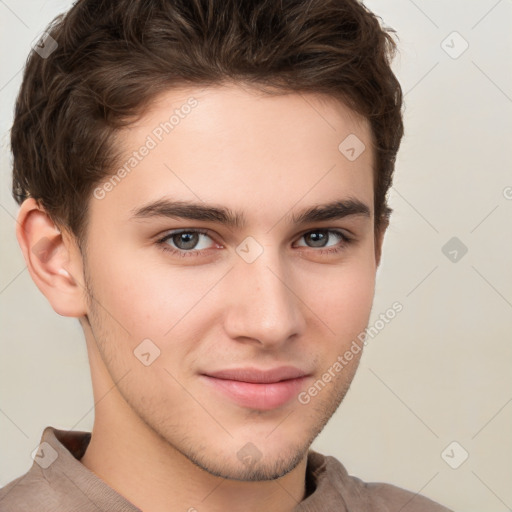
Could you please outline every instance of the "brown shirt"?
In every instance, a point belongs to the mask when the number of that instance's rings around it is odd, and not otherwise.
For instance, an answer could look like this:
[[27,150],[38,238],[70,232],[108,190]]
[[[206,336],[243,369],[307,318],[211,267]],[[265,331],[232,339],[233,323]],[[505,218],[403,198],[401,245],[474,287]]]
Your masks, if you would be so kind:
[[[39,447],[30,470],[0,489],[0,512],[7,512],[142,512],[82,464],[80,460],[85,452],[91,437],[90,432],[59,430],[49,426],[44,429]],[[452,512],[446,508],[424,497],[385,483],[366,483],[348,474],[343,465],[335,458],[309,450],[306,477],[308,496],[294,508],[296,512],[362,512],[366,511],[391,512]]]

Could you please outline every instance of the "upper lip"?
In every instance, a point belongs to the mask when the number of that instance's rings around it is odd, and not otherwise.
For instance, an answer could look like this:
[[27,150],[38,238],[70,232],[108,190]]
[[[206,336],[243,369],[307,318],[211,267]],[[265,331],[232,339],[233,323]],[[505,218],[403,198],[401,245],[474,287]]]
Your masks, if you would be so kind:
[[249,367],[243,368],[226,369],[207,373],[207,376],[226,380],[230,380],[253,383],[275,383],[281,381],[304,377],[304,376],[309,375],[304,371],[292,366],[284,366],[276,368],[264,370]]

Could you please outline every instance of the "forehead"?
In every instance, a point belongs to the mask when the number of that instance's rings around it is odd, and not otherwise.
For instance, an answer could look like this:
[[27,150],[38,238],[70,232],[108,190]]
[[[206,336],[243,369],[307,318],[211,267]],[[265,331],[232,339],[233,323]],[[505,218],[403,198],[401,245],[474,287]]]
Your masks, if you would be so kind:
[[339,101],[329,97],[312,94],[291,93],[274,95],[235,85],[172,89],[158,96],[140,119],[119,133],[118,140],[122,155],[101,208],[114,203],[118,211],[128,213],[141,205],[167,196],[177,199],[208,202],[225,205],[236,211],[255,209],[260,217],[273,217],[283,210],[290,211],[294,203],[303,208],[317,202],[325,203],[343,197],[357,198],[371,205],[373,201],[373,158],[370,124]]
[[[327,137],[326,143],[335,142],[346,133],[358,134],[363,138],[370,137],[370,128],[368,120],[355,112],[338,99],[322,94],[275,91],[271,94],[247,85],[235,84],[225,84],[199,88],[179,88],[170,90],[157,96],[146,110],[140,121],[131,126],[130,132],[135,135],[140,130],[147,131],[149,126],[155,126],[156,138],[160,137],[159,128],[163,128],[163,135],[167,135],[171,132],[197,132],[198,136],[206,134],[210,137],[225,134],[240,143],[250,143],[257,134],[259,142],[264,142],[266,133],[270,147],[275,148],[285,142],[284,147],[298,146],[307,139],[315,143],[315,137]],[[276,132],[280,132],[281,136],[276,139]],[[165,124],[169,120],[171,127]]]

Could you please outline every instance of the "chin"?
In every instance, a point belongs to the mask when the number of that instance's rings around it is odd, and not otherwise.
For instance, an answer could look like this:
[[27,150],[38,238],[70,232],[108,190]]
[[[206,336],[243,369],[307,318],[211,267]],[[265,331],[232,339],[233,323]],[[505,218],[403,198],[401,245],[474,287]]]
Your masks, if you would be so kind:
[[295,469],[307,454],[309,446],[293,447],[286,450],[278,450],[268,453],[262,453],[251,443],[247,443],[232,455],[225,452],[221,454],[210,454],[183,453],[188,459],[203,470],[214,476],[240,481],[268,481],[280,478]]

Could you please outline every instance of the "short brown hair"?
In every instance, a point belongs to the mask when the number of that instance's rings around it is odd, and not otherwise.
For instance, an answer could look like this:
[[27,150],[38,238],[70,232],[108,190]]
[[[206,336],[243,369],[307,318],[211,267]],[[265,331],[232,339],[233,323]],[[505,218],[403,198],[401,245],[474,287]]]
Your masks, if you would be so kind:
[[340,100],[371,123],[375,161],[374,176],[375,230],[388,220],[391,212],[386,197],[392,182],[396,156],[403,133],[401,87],[390,66],[397,49],[389,28],[381,26],[378,17],[356,0],[78,0],[68,12],[55,18],[46,30],[59,46],[45,59],[33,50],[29,55],[16,105],[11,137],[13,160],[13,196],[19,204],[28,197],[34,197],[57,224],[70,230],[80,242],[85,235],[88,203],[94,186],[112,173],[119,157],[114,138],[119,129],[144,113],[144,109],[158,94],[177,86],[214,85],[230,81],[257,87],[270,87],[277,91],[322,93]]

